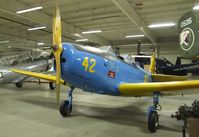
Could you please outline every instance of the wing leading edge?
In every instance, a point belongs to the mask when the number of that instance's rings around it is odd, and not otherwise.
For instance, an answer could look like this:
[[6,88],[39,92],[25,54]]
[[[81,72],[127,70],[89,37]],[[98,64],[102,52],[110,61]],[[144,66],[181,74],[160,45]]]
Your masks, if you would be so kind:
[[[50,75],[39,73],[33,72],[22,70],[15,69],[11,69],[12,72],[15,72],[20,74],[27,75],[33,77],[40,78],[38,79],[43,79],[49,81],[56,82],[56,76]],[[61,84],[67,84],[64,82],[65,81],[61,79],[60,82],[61,80]]]
[[176,93],[176,91],[180,91],[190,89],[199,88],[199,80],[192,80],[188,81],[181,81],[163,82],[159,82],[141,83],[123,83],[119,85],[119,90],[121,94],[121,95],[126,96],[145,96],[150,95],[154,92],[169,93],[169,94]]

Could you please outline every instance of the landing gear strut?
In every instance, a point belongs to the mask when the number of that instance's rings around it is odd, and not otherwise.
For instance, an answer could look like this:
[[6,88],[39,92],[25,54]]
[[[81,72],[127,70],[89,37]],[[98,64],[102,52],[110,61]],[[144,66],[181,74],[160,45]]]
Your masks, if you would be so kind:
[[70,91],[69,91],[67,100],[63,101],[61,105],[60,106],[60,110],[59,108],[60,113],[63,117],[67,117],[70,116],[70,115],[72,111],[72,100],[73,96],[72,98],[72,93],[74,89],[72,86]]
[[153,106],[150,106],[148,109],[148,128],[150,132],[156,132],[157,128],[158,130],[159,124],[159,116],[157,112],[158,110],[159,112],[162,108],[159,104],[159,99],[160,93],[158,92],[154,92],[153,95]]

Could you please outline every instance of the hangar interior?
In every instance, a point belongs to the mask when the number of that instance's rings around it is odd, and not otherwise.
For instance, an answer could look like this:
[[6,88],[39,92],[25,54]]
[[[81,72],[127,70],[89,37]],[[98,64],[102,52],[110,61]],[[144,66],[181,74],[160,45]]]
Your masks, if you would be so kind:
[[[129,0],[125,0],[124,2],[107,0],[97,1],[88,0],[84,1],[80,0],[74,1],[69,0],[65,1],[59,1],[62,19],[62,23],[63,41],[70,42],[75,42],[80,39],[84,38],[89,40],[84,42],[80,42],[78,43],[96,46],[112,45],[120,48],[121,53],[129,53],[134,54],[136,50],[138,40],[141,40],[141,44],[142,45],[141,51],[145,52],[154,47],[160,47],[160,55],[174,55],[178,54],[178,43],[177,22],[180,17],[183,14],[193,8],[193,7],[197,1],[187,1],[179,0],[175,1],[171,0],[163,1],[153,0],[155,1]],[[11,1],[1,1],[1,20],[0,18],[1,26],[1,41],[10,41],[7,43],[2,43],[1,55],[3,56],[6,50],[6,56],[13,51],[17,54],[16,52],[41,50],[48,47],[52,44],[51,36],[52,32],[52,19],[54,6],[56,2],[53,0],[44,1],[46,0],[15,0]],[[16,11],[37,6],[43,6],[42,10],[21,14],[17,14]],[[175,23],[176,25],[171,27],[157,28],[148,28],[149,25],[158,23]],[[87,31],[90,30],[101,30],[101,33],[91,34],[82,34],[83,31]],[[39,27],[45,25],[45,29],[34,31],[28,31],[28,28]],[[144,35],[143,37],[133,38],[124,38],[129,35]],[[45,43],[40,45],[36,43]]]
[[[174,63],[180,55],[179,50],[179,44],[178,21],[181,16],[188,11],[192,10],[199,2],[198,0],[3,0],[0,1],[0,65],[5,65],[22,64],[26,60],[49,56],[51,52],[52,42],[52,20],[56,3],[58,3],[60,8],[62,25],[62,41],[97,47],[111,46],[115,49],[119,48],[121,54],[137,55],[138,43],[141,42],[140,52],[144,54],[151,55],[154,51],[158,57],[164,57]],[[82,92],[78,88],[74,95],[75,105],[73,115],[69,118],[63,119],[58,113],[55,98],[55,93],[49,90],[48,85],[44,84],[38,85],[33,83],[28,83],[19,90],[14,85],[2,85],[0,92],[0,126],[0,135],[5,137],[22,136],[67,136],[119,136],[163,136],[177,136],[181,135],[181,123],[170,118],[170,114],[176,111],[178,106],[184,103],[191,104],[193,100],[198,98],[199,94],[189,95],[182,98],[181,96],[167,97],[162,98],[162,104],[165,108],[160,114],[162,127],[156,134],[148,133],[145,117],[147,106],[152,102],[150,97],[137,98],[129,97],[124,98],[120,97],[112,97]],[[39,6],[43,8],[25,13],[17,13],[17,11]],[[156,28],[149,27],[150,25],[169,22],[171,26]],[[65,99],[66,86],[61,86],[61,100]],[[198,23],[199,17],[199,11],[195,10],[194,11]],[[187,59],[183,59],[183,63],[189,63],[193,60]],[[42,29],[32,30],[30,28],[43,27]],[[89,31],[100,31],[95,33],[83,33]]]

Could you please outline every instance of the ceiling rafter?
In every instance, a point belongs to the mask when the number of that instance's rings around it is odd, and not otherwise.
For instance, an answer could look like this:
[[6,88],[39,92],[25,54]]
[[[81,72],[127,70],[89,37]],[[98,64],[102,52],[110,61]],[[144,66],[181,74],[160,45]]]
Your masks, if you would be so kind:
[[151,42],[155,44],[157,41],[156,39],[152,34],[148,28],[144,27],[145,26],[146,26],[144,22],[143,22],[141,18],[133,8],[127,0],[112,0],[113,3],[128,17],[131,21],[133,23],[142,31]]
[[[43,13],[37,11],[33,12],[27,14],[19,15],[15,13],[15,9],[18,9],[15,7],[21,8],[19,7],[24,7],[26,6],[16,1],[12,1],[12,3],[8,5],[6,4],[8,3],[1,3],[0,6],[1,11],[8,13],[6,14],[11,14],[18,17],[25,18],[28,20],[32,21],[36,23],[39,23],[46,26],[50,28],[52,27],[52,17],[49,16]],[[79,29],[78,27],[68,23],[62,21],[62,31],[63,35],[68,36],[72,38],[73,38],[73,34],[76,31],[80,32],[83,31],[80,27]],[[106,39],[102,37],[100,37],[96,35],[91,35],[85,35],[85,37],[89,39],[91,41],[99,44],[100,45],[108,45],[110,42]],[[69,42],[71,42],[70,40]]]

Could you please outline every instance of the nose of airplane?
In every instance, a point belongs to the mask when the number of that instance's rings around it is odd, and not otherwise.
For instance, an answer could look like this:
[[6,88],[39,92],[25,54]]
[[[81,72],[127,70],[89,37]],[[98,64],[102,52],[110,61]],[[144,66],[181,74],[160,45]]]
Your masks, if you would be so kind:
[[[61,70],[62,68],[67,66],[66,57],[61,54],[60,61],[61,65],[60,63],[61,67]],[[53,60],[53,66],[55,72],[56,70],[56,60]]]
[[63,46],[63,51],[61,55],[61,66],[62,74],[64,75],[68,75],[66,74],[70,73],[71,68],[72,70],[72,66],[74,63],[75,53],[75,49],[73,45],[69,43],[64,43]]
[[[63,49],[61,54],[60,61],[61,65],[60,63],[61,67],[61,75],[64,76],[68,73],[70,69],[73,64],[74,61],[75,49],[72,44],[68,43],[63,43],[62,45]],[[54,60],[53,66],[55,71],[56,71],[56,61]]]

